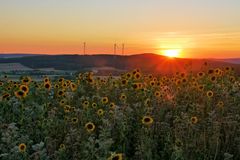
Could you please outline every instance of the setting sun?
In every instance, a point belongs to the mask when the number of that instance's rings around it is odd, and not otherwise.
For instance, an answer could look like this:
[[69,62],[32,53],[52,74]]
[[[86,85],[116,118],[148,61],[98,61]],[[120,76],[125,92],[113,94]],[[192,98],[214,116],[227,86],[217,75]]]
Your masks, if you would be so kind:
[[164,50],[162,51],[164,56],[171,57],[179,57],[181,52],[181,49],[167,49],[169,50]]

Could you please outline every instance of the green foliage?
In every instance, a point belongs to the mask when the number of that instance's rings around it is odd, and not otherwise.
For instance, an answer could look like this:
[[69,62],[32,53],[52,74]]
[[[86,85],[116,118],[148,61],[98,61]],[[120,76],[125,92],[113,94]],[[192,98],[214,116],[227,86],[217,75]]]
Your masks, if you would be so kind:
[[[190,159],[203,160],[227,160],[240,159],[240,78],[230,68],[214,69],[212,74],[206,70],[201,74],[197,75],[190,73],[178,73],[172,76],[155,77],[151,75],[143,75],[138,69],[118,77],[98,77],[90,73],[81,73],[70,80],[62,78],[55,80],[45,77],[41,82],[33,82],[30,77],[23,77],[18,81],[12,81],[5,77],[0,80],[0,136],[0,159],[7,160],[25,160],[29,159],[44,160],[64,160],[68,159],[99,160],[114,159],[153,160],[165,159],[176,160],[186,160]],[[18,94],[19,90],[23,92],[22,96]]]

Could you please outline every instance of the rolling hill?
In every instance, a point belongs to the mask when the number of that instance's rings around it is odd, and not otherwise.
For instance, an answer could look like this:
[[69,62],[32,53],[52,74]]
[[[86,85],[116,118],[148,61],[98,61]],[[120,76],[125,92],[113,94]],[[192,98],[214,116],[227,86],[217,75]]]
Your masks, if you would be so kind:
[[[118,70],[131,70],[137,68],[141,69],[142,71],[147,73],[164,74],[171,74],[177,71],[183,71],[190,70],[196,72],[202,69],[211,68],[231,66],[234,67],[237,72],[240,73],[240,64],[235,64],[223,61],[216,60],[212,59],[193,59],[171,58],[165,57],[160,55],[152,54],[142,54],[125,56],[115,55],[106,55],[101,55],[39,55],[23,57],[12,58],[8,59],[4,58],[0,58],[0,63],[19,63],[23,65],[33,69],[44,68],[53,68],[59,70],[76,70],[76,71],[89,69],[94,68],[103,67],[107,67],[114,68]],[[207,62],[207,67],[203,64]]]

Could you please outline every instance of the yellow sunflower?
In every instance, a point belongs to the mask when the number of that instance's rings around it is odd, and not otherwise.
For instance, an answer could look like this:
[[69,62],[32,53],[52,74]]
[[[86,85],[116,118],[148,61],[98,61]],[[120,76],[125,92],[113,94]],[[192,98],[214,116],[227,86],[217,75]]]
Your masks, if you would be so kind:
[[102,109],[98,109],[97,111],[97,115],[100,116],[102,116],[104,114],[104,110]]
[[108,97],[103,97],[101,101],[103,104],[109,103],[108,102]]
[[51,89],[51,85],[50,82],[46,82],[48,83],[44,83],[44,88],[48,89],[49,91]]
[[153,118],[149,116],[144,116],[142,119],[142,123],[145,125],[151,125],[153,122]]
[[78,118],[74,117],[76,118],[72,118],[71,120],[73,124],[77,124],[78,122]]
[[29,91],[29,87],[26,85],[22,85],[18,88],[21,90],[26,93],[30,92]]
[[24,91],[20,90],[19,90],[15,92],[14,93],[17,98],[22,98],[26,97],[26,93]]
[[26,146],[27,148],[26,144],[22,143],[20,144],[19,144],[18,148],[20,153],[21,152],[25,152],[26,150]]
[[95,129],[95,125],[91,122],[89,122],[85,124],[85,129],[88,131],[86,132],[90,132],[89,133],[94,131]]
[[211,98],[212,96],[213,98],[214,93],[211,91],[207,91],[207,97]]
[[198,122],[198,118],[196,116],[192,116],[194,117],[191,117],[191,122],[192,124],[196,124]]
[[86,99],[82,104],[84,108],[87,108],[89,105],[89,103]]
[[65,144],[60,144],[60,146],[59,146],[61,150],[65,150],[66,146],[65,148]]
[[122,160],[123,158],[123,154],[121,153],[116,153],[118,154],[113,154],[106,160]]

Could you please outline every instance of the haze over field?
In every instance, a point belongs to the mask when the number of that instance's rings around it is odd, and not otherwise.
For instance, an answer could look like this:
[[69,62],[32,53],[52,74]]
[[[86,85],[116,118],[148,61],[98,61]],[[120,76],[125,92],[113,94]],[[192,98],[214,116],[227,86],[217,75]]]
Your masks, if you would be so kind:
[[119,1],[115,0],[91,0],[85,1],[73,0],[69,1],[63,0],[46,0],[42,1],[22,0],[13,0],[9,1],[0,1],[0,53],[22,53],[69,54],[83,54],[83,42],[86,42],[86,53],[91,54],[97,54],[102,53],[109,54],[113,54],[113,44],[116,43],[116,53],[121,54],[122,43],[125,43],[125,54],[154,53],[159,54],[176,55],[177,57],[192,58],[240,58],[240,0],[186,0],[182,1],[176,0],[123,0]]

